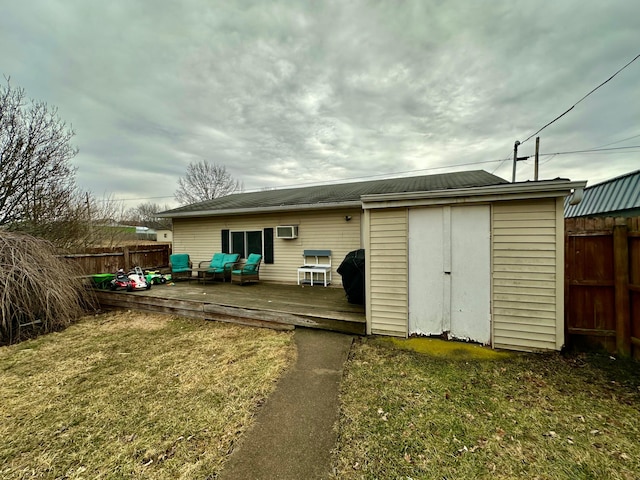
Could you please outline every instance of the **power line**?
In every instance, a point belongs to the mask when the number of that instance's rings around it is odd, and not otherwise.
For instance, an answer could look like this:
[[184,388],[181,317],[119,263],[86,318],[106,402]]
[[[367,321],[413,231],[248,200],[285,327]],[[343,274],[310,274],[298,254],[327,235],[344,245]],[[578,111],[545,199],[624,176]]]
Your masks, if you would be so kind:
[[[345,178],[336,180],[328,180],[324,182],[314,182],[295,184],[284,185],[273,188],[273,190],[307,186],[318,186],[329,183],[335,183],[364,180],[381,177],[389,177],[395,175],[401,175],[435,170],[482,164],[504,161],[501,157],[500,159],[478,161],[455,164],[404,171],[379,174],[367,176]],[[132,201],[156,199],[167,198],[174,198],[171,194],[170,196],[148,197],[131,198],[97,199],[94,201],[98,202],[121,201]],[[241,193],[248,193],[262,191],[264,188],[249,189]]]
[[[396,172],[379,174],[367,176],[353,177],[336,180],[328,180],[324,182],[314,182],[286,185],[277,187],[273,189],[282,189],[307,186],[318,186],[329,183],[334,183],[354,181],[371,179],[381,177],[385,177],[437,170],[451,168],[500,162],[500,164],[491,172],[492,174],[500,168],[505,162],[513,157],[509,156],[508,157],[490,160],[478,161],[455,164]],[[552,156],[543,163],[548,163],[551,159],[557,155],[561,155],[581,153],[621,153],[625,150],[640,148],[640,145],[629,146],[608,148],[602,148],[546,153],[539,153],[540,157]],[[168,196],[139,197],[116,199],[95,199],[96,202],[123,201],[132,201],[173,198],[173,194]],[[262,188],[247,190],[245,193],[255,192],[263,190]],[[640,136],[640,134],[635,136],[612,143],[616,143]]]
[[637,134],[630,137],[602,145],[593,148],[600,148],[605,147],[619,143],[632,139],[639,137],[640,137],[640,134]]
[[501,160],[499,165],[490,173],[493,174],[499,169],[503,166],[504,162],[512,158],[511,152],[509,155]]
[[[273,188],[275,189],[279,189],[308,186],[319,186],[328,183],[336,183],[363,180],[381,177],[387,178],[394,175],[401,175],[420,172],[428,171],[474,165],[499,162],[504,160],[501,158],[499,159],[453,164],[435,167],[430,167],[406,171],[387,173],[365,176],[345,178],[336,180],[329,180],[322,182],[312,182],[296,184],[291,184],[284,186]],[[259,191],[263,189],[258,188],[250,191]]]
[[99,202],[124,201],[133,201],[144,200],[159,199],[174,198],[173,194],[168,196],[146,197],[121,198],[117,198],[109,199],[111,198],[101,199],[94,199],[95,202]]
[[596,153],[600,152],[619,153],[625,153],[621,151],[624,150],[640,148],[640,145],[636,145],[634,146],[617,147],[609,148],[604,148],[592,149],[569,151],[563,152],[559,152],[540,154],[540,156],[557,155],[561,155],[581,153]]
[[576,106],[593,93],[611,80],[623,70],[640,58],[640,54],[639,54],[618,70],[606,80],[593,89],[581,98],[568,109],[564,112],[558,116],[521,142],[521,145],[528,141],[530,139],[535,136],[547,127],[555,122],[561,118],[568,113]]
[[550,157],[542,162],[541,161],[540,166],[544,165],[548,163],[556,157],[556,155],[554,154],[550,154]]
[[[608,148],[603,148],[580,150],[568,151],[562,152],[540,153],[538,157],[550,156],[563,155],[581,153],[626,153],[621,150],[637,149],[640,148],[640,145],[634,145],[636,146],[631,146]],[[525,157],[519,157],[519,159],[525,159],[527,160],[533,157],[533,154]],[[546,164],[550,159],[545,162]]]
[[[576,153],[625,153],[618,151],[624,149],[631,149],[640,147],[640,146],[632,146],[620,147],[611,149],[603,148],[601,147],[605,147],[640,137],[640,134],[636,134],[636,135],[595,147],[591,149],[577,151],[561,152],[555,153],[539,154],[540,157],[547,156],[551,157],[547,159],[540,165],[548,164],[557,155],[562,155]],[[493,173],[503,165],[501,164],[490,173]],[[527,159],[532,158],[530,155]],[[508,157],[506,160],[512,157]]]

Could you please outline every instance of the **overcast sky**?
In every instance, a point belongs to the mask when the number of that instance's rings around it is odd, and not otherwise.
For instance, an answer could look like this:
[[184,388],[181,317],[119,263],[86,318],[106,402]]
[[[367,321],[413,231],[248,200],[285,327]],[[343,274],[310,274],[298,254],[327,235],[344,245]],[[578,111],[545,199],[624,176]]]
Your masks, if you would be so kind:
[[[28,96],[59,107],[59,116],[74,127],[78,185],[96,195],[130,199],[129,206],[148,201],[170,205],[180,177],[190,162],[205,159],[224,165],[249,190],[335,180],[484,169],[511,180],[511,162],[494,162],[511,156],[515,140],[523,140],[562,112],[640,53],[640,1],[588,2],[584,0],[520,1],[393,0],[280,1],[188,0],[179,1],[5,0],[0,10],[0,73],[11,77],[12,85],[25,88]],[[640,59],[541,133],[541,153],[640,145]],[[542,157],[541,178],[563,177],[595,183],[640,168],[640,148],[619,151]],[[518,180],[534,178],[532,162],[520,162]],[[535,142],[533,138],[520,147],[520,155],[533,155]]]

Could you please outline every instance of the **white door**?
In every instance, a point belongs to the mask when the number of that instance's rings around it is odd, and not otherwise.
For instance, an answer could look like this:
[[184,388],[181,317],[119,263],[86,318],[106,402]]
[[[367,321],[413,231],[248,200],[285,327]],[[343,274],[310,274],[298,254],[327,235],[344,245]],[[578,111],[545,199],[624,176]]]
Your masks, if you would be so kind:
[[490,211],[489,206],[468,206],[451,208],[452,219],[451,224],[452,259],[451,284],[451,335],[457,338],[471,340],[484,344],[489,344],[491,339],[490,324]]
[[409,334],[437,335],[447,331],[451,337],[490,344],[490,210],[488,206],[465,206],[461,207],[440,207],[410,210],[409,219]]
[[442,229],[433,227],[443,225],[443,208],[427,208],[425,209],[413,209],[409,211],[409,323],[410,333],[422,335],[437,335],[443,332],[444,292],[443,254],[444,249]]

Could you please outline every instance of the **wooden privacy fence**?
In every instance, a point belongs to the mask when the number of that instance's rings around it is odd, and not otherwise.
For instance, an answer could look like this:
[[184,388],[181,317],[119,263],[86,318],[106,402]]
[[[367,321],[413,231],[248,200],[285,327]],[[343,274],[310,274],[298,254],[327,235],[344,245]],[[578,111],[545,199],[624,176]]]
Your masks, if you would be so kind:
[[567,345],[585,344],[600,346],[610,351],[640,359],[640,217],[630,218],[574,218],[565,220],[565,322]]
[[111,248],[93,248],[81,253],[61,255],[65,260],[76,265],[78,271],[85,275],[101,273],[113,273],[122,268],[127,271],[136,266],[147,269],[167,267],[169,264],[169,257],[171,253],[171,244],[159,244],[157,245],[142,245]]

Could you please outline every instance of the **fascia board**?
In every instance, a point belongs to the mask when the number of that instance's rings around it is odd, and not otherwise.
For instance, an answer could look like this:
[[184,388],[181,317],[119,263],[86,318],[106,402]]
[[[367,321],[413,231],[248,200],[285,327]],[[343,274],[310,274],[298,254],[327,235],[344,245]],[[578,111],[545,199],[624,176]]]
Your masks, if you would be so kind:
[[167,218],[178,218],[211,217],[238,215],[244,215],[272,213],[318,210],[322,210],[350,208],[363,208],[360,200],[355,201],[296,205],[285,205],[265,207],[242,208],[234,209],[191,211],[161,214],[157,214],[158,217]]
[[406,192],[394,194],[365,195],[361,197],[364,210],[373,209],[395,207],[472,203],[485,203],[494,201],[515,200],[521,200],[567,196],[575,189],[584,188],[587,181],[560,181],[551,182],[524,184],[510,184],[493,186],[421,192]]

